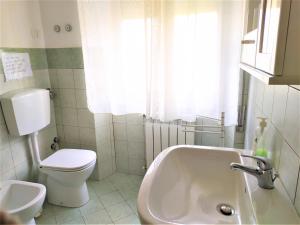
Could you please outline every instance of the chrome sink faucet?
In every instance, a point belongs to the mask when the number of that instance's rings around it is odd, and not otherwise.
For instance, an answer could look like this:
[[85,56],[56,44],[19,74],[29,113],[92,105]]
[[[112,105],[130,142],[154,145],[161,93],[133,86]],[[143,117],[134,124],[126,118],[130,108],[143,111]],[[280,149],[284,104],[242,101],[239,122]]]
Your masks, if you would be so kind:
[[256,177],[257,178],[259,187],[263,188],[264,189],[273,189],[274,187],[274,182],[275,180],[278,176],[273,170],[271,162],[269,159],[263,157],[246,155],[240,155],[243,157],[251,158],[257,160],[257,168],[245,166],[241,164],[237,163],[231,163],[230,166],[232,170],[240,170],[244,172],[248,173]]

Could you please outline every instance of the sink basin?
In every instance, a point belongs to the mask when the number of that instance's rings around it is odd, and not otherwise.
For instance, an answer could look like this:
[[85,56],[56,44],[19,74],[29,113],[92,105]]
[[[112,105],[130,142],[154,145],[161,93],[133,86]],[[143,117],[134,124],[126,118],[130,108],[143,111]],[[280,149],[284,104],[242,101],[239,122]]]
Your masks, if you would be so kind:
[[174,146],[163,151],[153,162],[149,168],[145,176],[140,189],[138,197],[138,211],[140,219],[143,224],[160,224],[164,223],[171,224],[256,224],[246,180],[244,173],[238,173],[230,169],[230,163],[233,162],[243,163],[242,159],[238,150],[224,148],[197,146]]
[[16,217],[24,224],[35,224],[34,217],[38,212],[41,208],[45,199],[46,193],[46,189],[44,185],[35,183],[13,180],[9,180],[2,183],[0,187],[0,208],[5,211],[11,215]]

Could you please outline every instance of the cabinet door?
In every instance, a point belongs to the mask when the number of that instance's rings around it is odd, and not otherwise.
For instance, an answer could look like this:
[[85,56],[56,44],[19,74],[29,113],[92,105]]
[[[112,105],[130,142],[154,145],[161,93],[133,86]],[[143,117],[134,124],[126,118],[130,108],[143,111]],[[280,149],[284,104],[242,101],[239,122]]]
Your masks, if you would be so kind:
[[248,0],[245,5],[245,9],[244,28],[244,34],[243,39],[241,42],[241,62],[250,65],[254,67],[255,66],[256,52],[257,40],[258,20],[259,16],[260,0]]
[[290,8],[291,0],[262,0],[261,3],[259,21],[258,38],[256,59],[256,63],[255,67],[268,73],[272,75],[282,75],[283,65],[287,34]]

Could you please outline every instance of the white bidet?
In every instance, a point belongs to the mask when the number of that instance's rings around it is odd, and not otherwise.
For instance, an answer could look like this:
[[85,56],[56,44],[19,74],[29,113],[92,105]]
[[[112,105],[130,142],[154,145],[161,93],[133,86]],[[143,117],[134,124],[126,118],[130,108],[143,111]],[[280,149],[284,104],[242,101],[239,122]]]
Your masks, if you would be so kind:
[[11,215],[16,217],[24,224],[29,224],[34,225],[35,223],[34,217],[39,211],[42,207],[46,194],[46,189],[44,185],[35,183],[13,180],[9,180],[1,183],[0,188],[0,208],[5,211]]

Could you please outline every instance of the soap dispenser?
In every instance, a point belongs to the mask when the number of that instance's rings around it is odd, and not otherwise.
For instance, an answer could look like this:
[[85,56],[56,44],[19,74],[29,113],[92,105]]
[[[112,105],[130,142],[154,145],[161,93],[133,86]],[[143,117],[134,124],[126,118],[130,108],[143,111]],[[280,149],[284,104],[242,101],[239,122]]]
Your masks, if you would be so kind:
[[266,123],[267,118],[262,117],[258,117],[256,118],[260,120],[259,124],[256,129],[255,133],[255,137],[253,147],[253,153],[255,156],[268,157],[268,153],[266,149],[265,148],[266,133],[265,129],[267,125],[267,121]]

